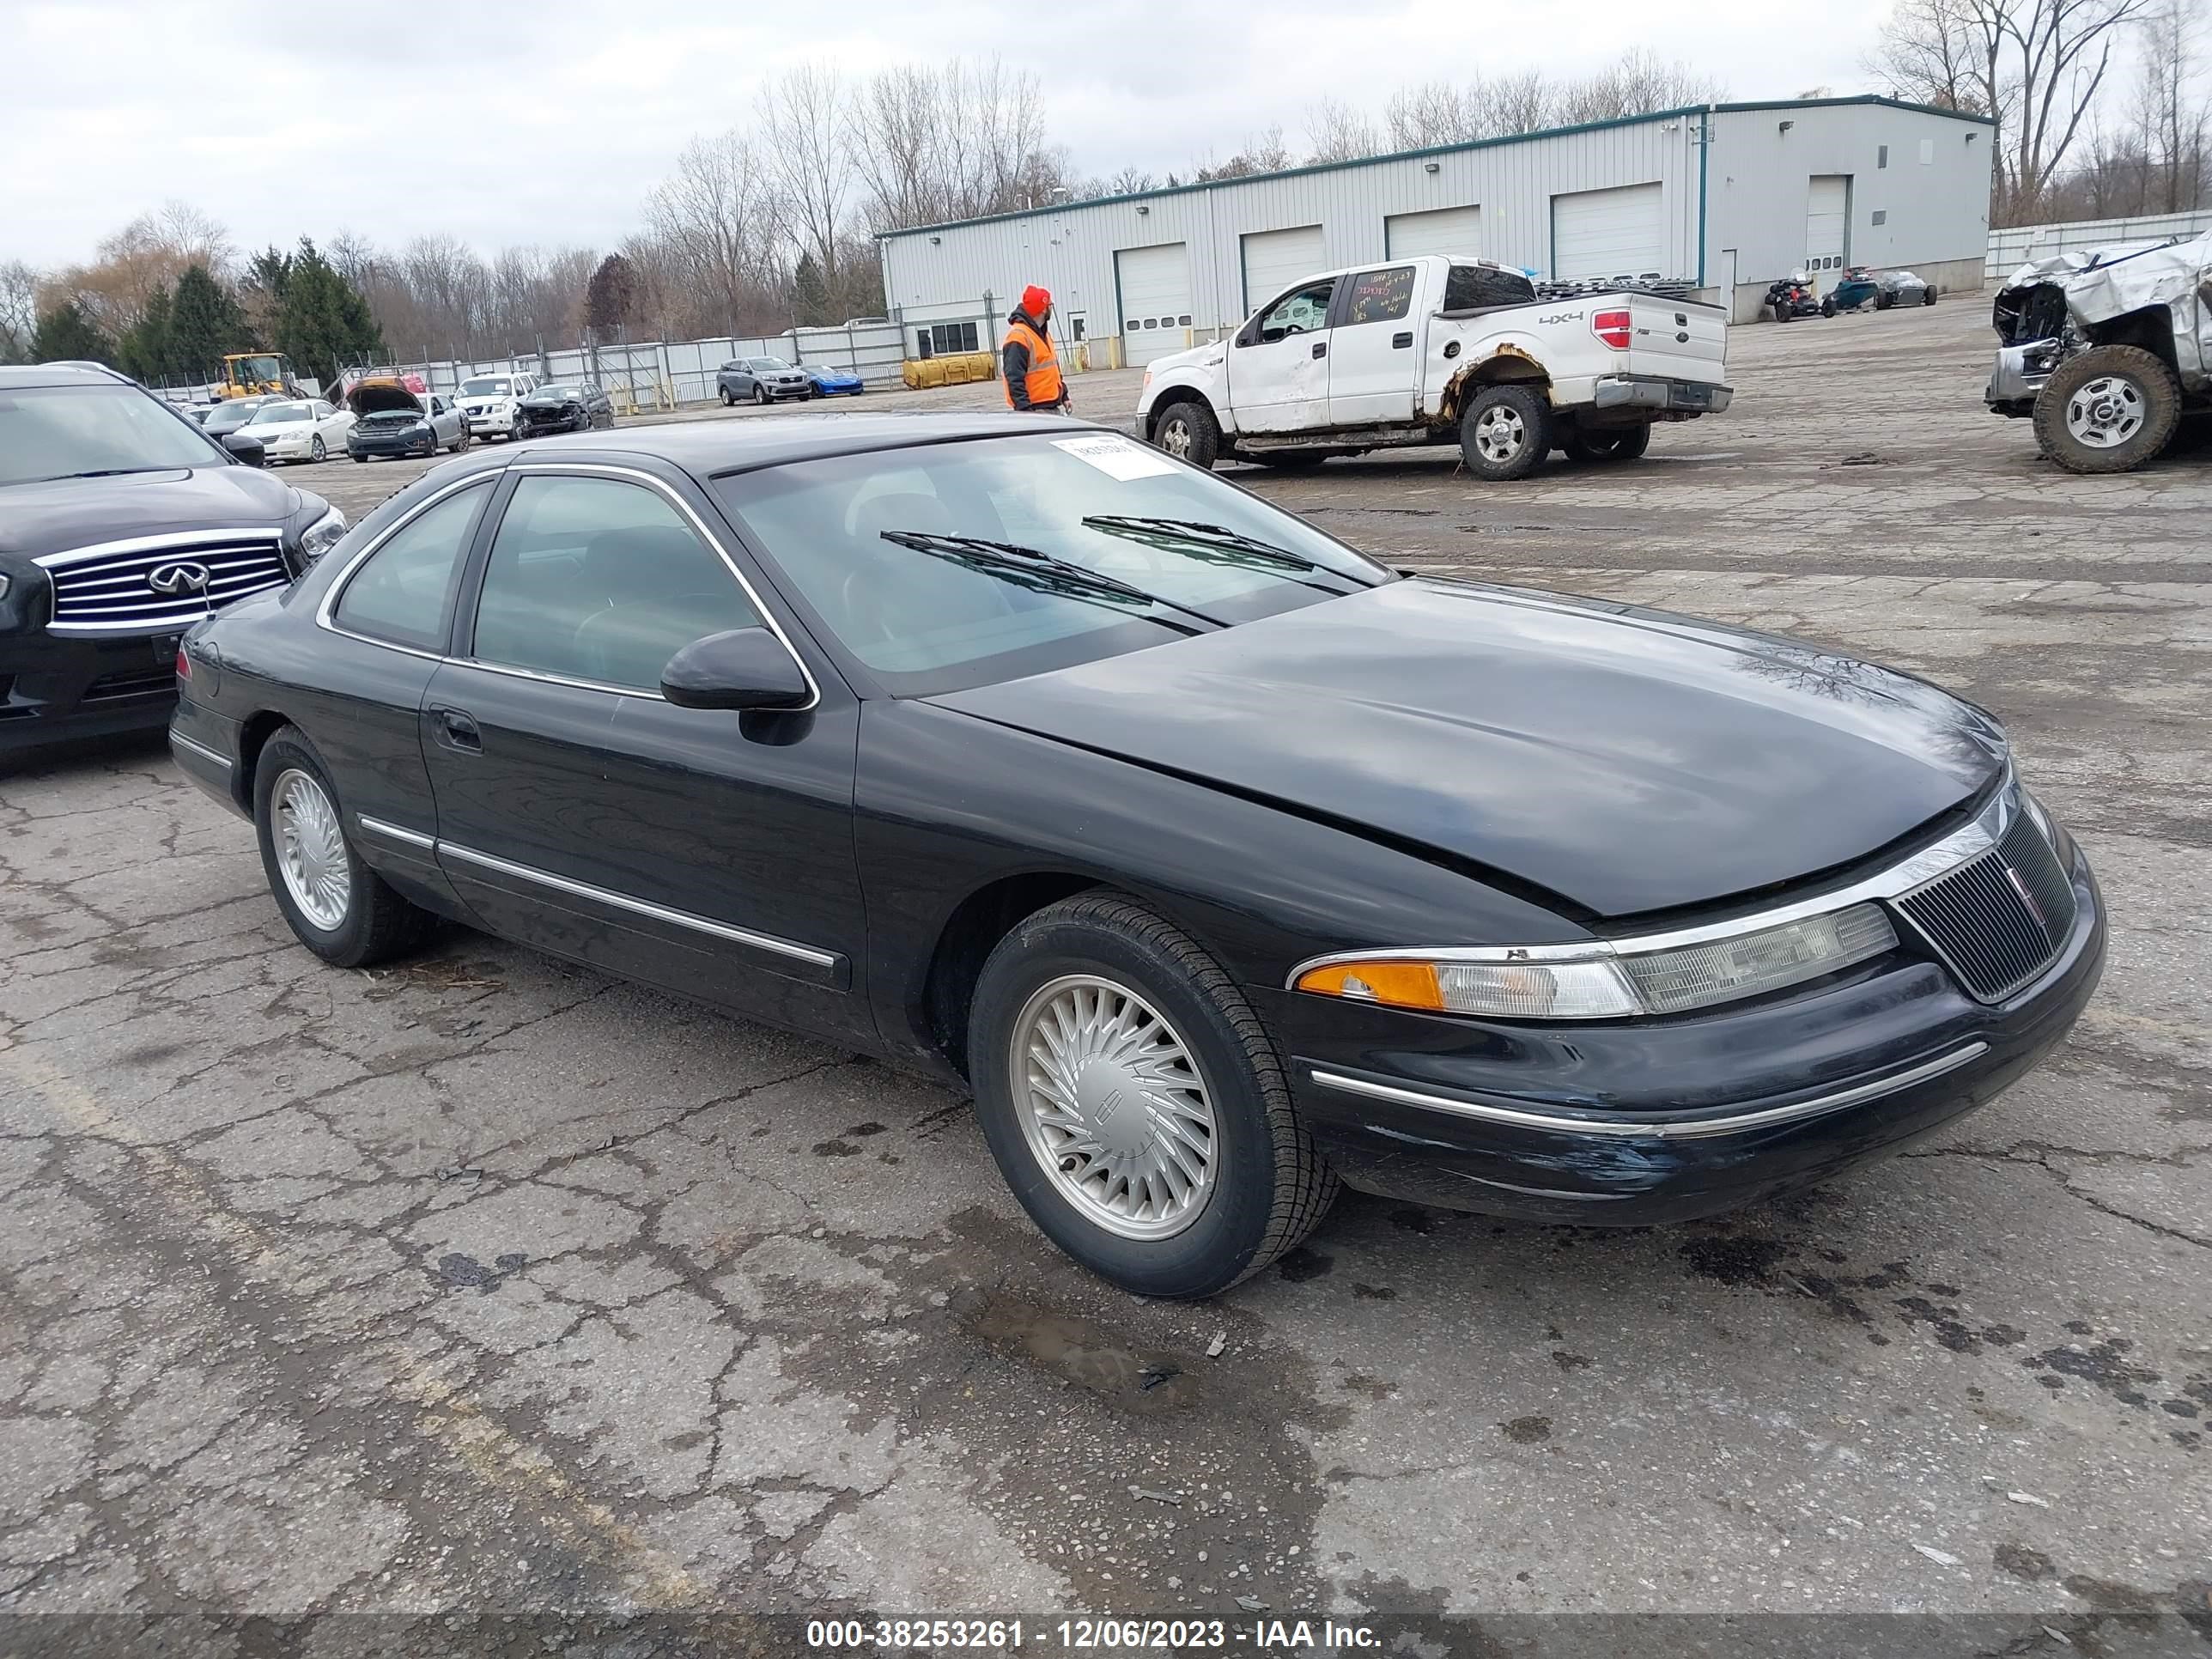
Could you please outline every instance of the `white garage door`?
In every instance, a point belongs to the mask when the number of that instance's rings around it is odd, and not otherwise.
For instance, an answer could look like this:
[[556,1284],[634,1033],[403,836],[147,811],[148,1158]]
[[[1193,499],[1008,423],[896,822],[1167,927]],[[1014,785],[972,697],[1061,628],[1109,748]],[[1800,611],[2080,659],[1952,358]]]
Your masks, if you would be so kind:
[[1243,313],[1248,316],[1261,305],[1304,277],[1328,270],[1322,228],[1312,226],[1245,234],[1241,238],[1243,281]]
[[1190,261],[1186,243],[1119,250],[1115,256],[1122,324],[1124,364],[1133,367],[1146,364],[1159,356],[1184,349],[1190,342],[1192,319]]
[[1814,175],[1808,179],[1805,269],[1812,274],[1816,290],[1824,293],[1834,286],[1838,275],[1846,264],[1850,185],[1850,175]]
[[1480,210],[1477,204],[1391,216],[1385,220],[1387,257],[1400,259],[1426,254],[1478,258],[1481,255]]
[[1559,195],[1552,198],[1553,276],[1554,279],[1675,274],[1667,271],[1661,185],[1650,184]]

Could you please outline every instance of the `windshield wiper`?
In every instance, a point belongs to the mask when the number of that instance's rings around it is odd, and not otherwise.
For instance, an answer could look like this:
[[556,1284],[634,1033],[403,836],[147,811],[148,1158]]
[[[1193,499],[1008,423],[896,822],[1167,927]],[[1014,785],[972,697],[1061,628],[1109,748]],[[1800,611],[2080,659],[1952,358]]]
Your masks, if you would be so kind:
[[[1209,562],[1243,567],[1257,566],[1300,573],[1322,574],[1354,580],[1318,562],[1218,525],[1165,517],[1103,515],[1089,515],[1081,520],[1085,526]],[[1302,584],[1334,595],[1351,591],[1304,580]]]
[[187,463],[173,466],[133,466],[94,469],[42,477],[34,481],[39,483],[66,481],[142,473],[191,470]]
[[[1024,545],[969,536],[916,531],[887,530],[879,532],[882,540],[1000,575],[1029,579],[1021,583],[1040,591],[1068,592],[1071,597],[1098,599],[1105,596],[1163,607],[1218,629],[1229,625],[1221,619],[1089,568]],[[1193,635],[1201,630],[1172,619],[1153,618]]]

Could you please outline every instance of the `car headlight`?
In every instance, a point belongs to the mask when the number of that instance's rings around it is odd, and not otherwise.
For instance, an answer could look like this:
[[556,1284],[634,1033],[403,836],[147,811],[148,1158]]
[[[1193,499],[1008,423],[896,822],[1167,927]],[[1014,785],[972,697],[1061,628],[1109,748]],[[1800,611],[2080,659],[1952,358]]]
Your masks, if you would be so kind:
[[0,601],[4,601],[10,589],[10,579],[7,574],[0,572]]
[[1379,953],[1369,957],[1335,957],[1303,968],[1292,979],[1296,990],[1424,1012],[1537,1019],[1572,1020],[1672,1014],[1767,993],[1833,973],[1894,949],[1896,932],[1881,907],[1869,902],[1787,922],[1668,948],[1638,951],[1632,941],[1437,953]]
[[318,560],[343,537],[349,526],[345,515],[334,506],[306,531],[301,538],[301,550],[310,562]]

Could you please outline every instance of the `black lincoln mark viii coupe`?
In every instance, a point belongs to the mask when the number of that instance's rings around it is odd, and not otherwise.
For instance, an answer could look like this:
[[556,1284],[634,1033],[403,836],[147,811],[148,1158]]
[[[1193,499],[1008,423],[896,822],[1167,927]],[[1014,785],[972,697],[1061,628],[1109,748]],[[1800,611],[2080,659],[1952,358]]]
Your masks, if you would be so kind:
[[2105,948],[2100,894],[2076,845],[2021,787],[1996,721],[1921,681],[1783,640],[1626,606],[1394,573],[1235,487],[1116,435],[1068,421],[1006,416],[793,419],[669,426],[501,451],[439,468],[383,504],[289,589],[238,604],[191,633],[173,747],[192,776],[256,823],[274,897],[301,940],[333,963],[362,964],[406,947],[434,915],[967,1082],[1002,1173],[1037,1224],[1070,1255],[1139,1293],[1203,1296],[1253,1273],[1311,1229],[1342,1181],[1443,1205],[1570,1223],[1646,1223],[1705,1214],[1834,1173],[1985,1103],[2061,1039],[2092,993]]

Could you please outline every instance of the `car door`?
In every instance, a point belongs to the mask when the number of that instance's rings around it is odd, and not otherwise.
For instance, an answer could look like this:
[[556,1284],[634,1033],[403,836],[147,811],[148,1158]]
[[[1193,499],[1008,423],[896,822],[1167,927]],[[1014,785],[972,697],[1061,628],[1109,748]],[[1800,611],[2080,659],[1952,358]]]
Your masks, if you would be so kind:
[[1255,433],[1297,431],[1327,425],[1331,344],[1328,315],[1338,280],[1333,276],[1306,283],[1278,296],[1239,331],[1232,346],[1229,368],[1232,402],[1239,429]]
[[[434,797],[420,734],[421,703],[447,648],[469,550],[496,489],[496,475],[481,475],[425,495],[374,533],[333,580],[317,606],[313,663],[246,665],[296,689],[284,712],[309,735],[329,768],[365,860],[404,892],[450,911],[458,901],[433,855],[438,824]],[[343,686],[343,694],[315,689]]]
[[1330,332],[1328,390],[1328,424],[1340,426],[1409,422],[1413,416],[1420,364],[1416,349],[1417,325],[1413,314],[1418,268],[1406,263],[1358,272],[1343,281]]
[[659,673],[674,652],[707,635],[766,623],[779,633],[706,504],[678,481],[624,467],[539,465],[517,467],[462,599],[454,659],[439,668],[423,702],[422,742],[439,805],[439,860],[457,890],[493,929],[591,964],[823,1035],[873,1042],[873,1019],[853,988],[866,942],[851,823],[859,703],[825,665],[806,664],[820,695],[805,711],[743,714],[678,708],[659,695]]

